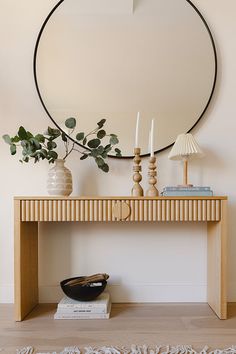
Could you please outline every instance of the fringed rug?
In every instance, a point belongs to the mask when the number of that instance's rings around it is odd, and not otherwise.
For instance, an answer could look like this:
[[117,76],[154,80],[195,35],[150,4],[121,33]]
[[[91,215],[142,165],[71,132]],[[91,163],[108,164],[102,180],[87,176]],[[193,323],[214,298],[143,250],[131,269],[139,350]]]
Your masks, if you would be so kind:
[[[134,345],[129,348],[125,347],[102,347],[98,348],[88,347],[81,349],[77,347],[68,347],[59,352],[44,352],[38,351],[32,347],[27,347],[16,350],[16,354],[236,354],[236,345],[228,348],[222,349],[213,349],[206,346],[200,351],[196,351],[193,347],[189,345],[185,345],[171,346],[169,345],[165,346],[161,346],[149,347],[145,345],[139,346]],[[2,350],[1,354],[4,354],[4,350]]]

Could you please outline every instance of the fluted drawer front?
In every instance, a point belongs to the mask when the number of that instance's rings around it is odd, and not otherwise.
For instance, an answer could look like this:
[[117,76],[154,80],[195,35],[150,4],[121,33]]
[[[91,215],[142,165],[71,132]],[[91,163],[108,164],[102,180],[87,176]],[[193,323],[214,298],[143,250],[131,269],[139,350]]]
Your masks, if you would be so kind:
[[112,215],[112,211],[115,204],[115,200],[81,200],[75,199],[77,200],[21,200],[21,213],[22,221],[115,221],[115,217]]
[[[219,221],[221,217],[221,199],[196,199],[172,198],[168,199],[156,198],[151,199],[149,198],[122,198],[122,199],[111,197],[111,199],[107,198],[98,198],[82,199],[78,198],[72,199],[31,199],[21,200],[21,220],[24,221],[115,221],[119,220],[134,221]],[[125,208],[131,211],[124,214],[121,212],[117,214],[117,210],[121,209],[125,202]],[[122,215],[125,215],[123,219]]]
[[131,204],[131,216],[126,220],[133,221],[219,221],[221,217],[221,200],[213,199],[215,200],[196,200],[182,199],[178,200],[174,199],[145,200],[133,200],[128,202]]

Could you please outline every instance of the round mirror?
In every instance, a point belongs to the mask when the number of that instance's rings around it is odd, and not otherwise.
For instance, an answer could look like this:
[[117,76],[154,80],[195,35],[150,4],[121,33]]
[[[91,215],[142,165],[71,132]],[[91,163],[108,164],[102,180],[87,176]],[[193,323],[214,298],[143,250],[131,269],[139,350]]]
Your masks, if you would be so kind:
[[105,118],[107,131],[118,135],[123,156],[128,157],[133,155],[137,111],[140,112],[140,127],[139,145],[143,155],[148,154],[148,137],[152,119],[155,119],[154,146],[155,151],[163,150],[174,142],[178,134],[190,131],[204,113],[210,101],[215,85],[217,64],[215,46],[207,24],[195,6],[189,0],[62,0],[53,9],[43,24],[37,40],[34,58],[34,70],[36,85],[42,103],[49,116],[59,128],[63,129],[62,124],[67,117],[76,117],[78,124],[78,130],[87,132],[95,128],[98,121]]

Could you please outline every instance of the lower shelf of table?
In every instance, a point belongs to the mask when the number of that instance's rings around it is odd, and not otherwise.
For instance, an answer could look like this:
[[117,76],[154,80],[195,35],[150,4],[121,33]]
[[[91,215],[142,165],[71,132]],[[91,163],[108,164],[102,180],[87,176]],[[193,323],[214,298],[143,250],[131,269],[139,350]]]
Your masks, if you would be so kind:
[[[172,303],[112,303],[111,314],[110,319],[104,321],[114,320],[118,319],[119,320],[123,318],[124,320],[128,317],[136,316],[159,321],[160,318],[167,317],[186,317],[190,316],[205,317],[214,317],[215,319],[219,319],[218,317],[208,304],[205,302],[178,303],[174,302]],[[24,321],[33,320],[44,320],[63,323],[71,322],[75,323],[76,322],[81,324],[88,322],[90,323],[99,321],[99,324],[105,320],[95,320],[91,319],[87,320],[54,320],[54,315],[57,309],[57,304],[53,303],[39,303],[24,319]],[[229,312],[228,315],[230,319],[232,315],[236,317],[236,303],[228,303],[227,307]]]

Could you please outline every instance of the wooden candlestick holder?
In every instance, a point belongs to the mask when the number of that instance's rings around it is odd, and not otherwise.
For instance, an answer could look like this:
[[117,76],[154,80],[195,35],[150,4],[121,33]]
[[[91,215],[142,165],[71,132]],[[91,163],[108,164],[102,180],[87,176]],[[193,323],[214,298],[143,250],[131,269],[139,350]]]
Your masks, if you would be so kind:
[[134,148],[134,160],[133,158],[134,163],[133,170],[134,172],[133,177],[134,185],[131,192],[131,195],[136,197],[143,196],[143,189],[140,184],[141,180],[142,180],[142,176],[140,172],[142,171],[142,168],[140,164],[141,162],[140,152],[141,152],[140,148]]
[[156,179],[157,174],[156,169],[156,157],[154,156],[150,156],[149,161],[149,173],[148,171],[149,179],[149,187],[146,193],[146,196],[154,197],[159,195],[159,193],[155,185],[157,182],[157,177]]

